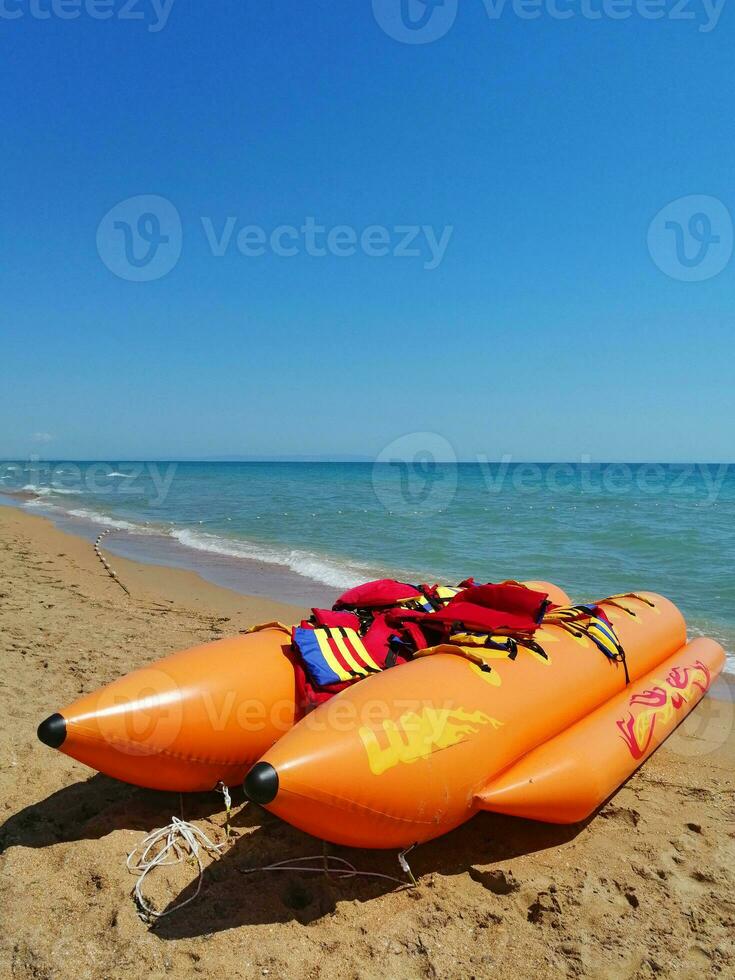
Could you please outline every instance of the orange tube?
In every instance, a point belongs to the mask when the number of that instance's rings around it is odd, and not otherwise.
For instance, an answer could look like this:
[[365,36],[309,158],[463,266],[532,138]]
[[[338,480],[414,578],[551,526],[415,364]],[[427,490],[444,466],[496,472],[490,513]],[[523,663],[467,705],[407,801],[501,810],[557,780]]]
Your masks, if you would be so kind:
[[653,753],[700,701],[724,666],[725,656],[722,647],[712,639],[699,638],[690,643],[632,685],[564,732],[535,749],[491,782],[476,798],[482,809],[554,823],[575,823],[589,816]]
[[[306,717],[272,747],[245,780],[248,795],[300,829],[339,844],[366,847],[403,847],[441,835],[469,819],[482,805],[478,796],[495,776],[626,689],[623,665],[609,661],[587,637],[574,637],[557,626],[546,626],[535,634],[549,660],[522,648],[516,660],[492,659],[489,673],[457,654],[436,653],[378,675],[341,693]],[[626,598],[627,612],[609,604],[604,607],[625,649],[631,680],[636,681],[685,646],[685,620],[665,597],[642,593],[650,602]]]
[[[289,655],[290,637],[281,629],[264,629],[182,651],[134,672],[82,698],[43,721],[38,730],[39,738],[46,744],[107,775],[147,788],[178,791],[202,791],[212,789],[220,780],[229,786],[241,782],[248,770],[297,720],[294,669]],[[557,603],[569,602],[564,591],[548,583],[532,583]]]
[[296,721],[294,670],[288,655],[290,640],[282,630],[270,629],[228,638],[180,652],[134,672],[77,701],[38,727],[41,740],[96,770],[135,785],[162,790],[189,791],[211,790],[221,781],[229,786],[241,780],[250,767]]

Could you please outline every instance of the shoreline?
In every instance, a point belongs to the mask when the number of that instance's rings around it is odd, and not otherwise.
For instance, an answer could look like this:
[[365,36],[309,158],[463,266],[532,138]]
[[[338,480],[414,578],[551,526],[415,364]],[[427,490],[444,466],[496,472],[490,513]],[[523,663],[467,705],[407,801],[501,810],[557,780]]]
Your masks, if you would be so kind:
[[190,571],[213,586],[247,596],[268,600],[275,595],[280,596],[275,601],[296,605],[322,605],[339,590],[286,567],[259,559],[201,550],[192,545],[186,545],[156,529],[146,533],[132,533],[124,527],[116,527],[90,517],[82,517],[31,494],[3,492],[0,488],[0,513],[5,509],[15,510],[30,517],[43,519],[61,531],[91,542],[103,531],[109,529],[111,533],[106,537],[104,547],[111,554],[138,564]]
[[[301,572],[265,560],[232,554],[221,554],[181,543],[156,529],[148,533],[130,533],[124,528],[112,528],[103,541],[103,550],[118,561],[128,561],[136,566],[188,572],[210,587],[243,596],[253,601],[260,600],[299,607],[331,607],[336,596],[348,586],[330,586]],[[0,490],[0,514],[8,510],[45,521],[58,530],[92,544],[100,533],[108,528],[100,522],[78,516],[30,493],[4,491]],[[707,627],[687,619],[689,637],[710,636],[722,644],[727,657],[724,673],[730,682],[735,682],[735,652],[730,641],[730,630],[724,635],[720,626]],[[364,581],[371,577],[366,568]],[[652,589],[666,594],[665,590]]]
[[[295,621],[305,609],[220,588],[185,570],[111,558],[132,599],[104,572],[89,541],[59,530],[46,518],[3,506],[0,510],[0,708],[7,723],[0,730],[0,899],[5,915],[0,941],[0,973],[23,980],[72,975],[89,980],[147,975],[258,975],[326,980],[485,976],[507,973],[522,977],[694,977],[725,975],[735,969],[734,909],[735,843],[731,828],[735,759],[732,704],[708,696],[671,737],[592,819],[580,825],[558,827],[482,813],[461,828],[417,849],[410,862],[420,886],[412,890],[378,878],[338,878],[292,872],[251,874],[252,868],[321,852],[321,844],[244,801],[238,788],[233,789],[233,839],[225,843],[223,799],[218,793],[185,795],[144,791],[104,777],[38,742],[34,728],[49,713],[144,663],[272,618]],[[136,915],[124,857],[148,834],[183,810],[184,817],[226,847],[217,861],[208,860],[202,892],[192,904],[149,928]],[[144,890],[159,908],[193,895],[194,869],[183,865],[159,870]],[[395,852],[331,849],[361,870],[400,877]]]
[[[248,594],[211,582],[192,569],[153,561],[141,561],[125,557],[106,545],[104,538],[101,549],[123,583],[130,589],[133,599],[159,601],[225,614],[237,621],[237,628],[244,628],[252,624],[247,617],[264,617],[264,621],[288,617],[298,618],[310,612],[306,605],[294,604],[265,596]],[[4,537],[9,529],[29,533],[35,541],[43,541],[45,546],[64,548],[63,554],[71,559],[76,566],[90,572],[96,571],[124,596],[121,590],[105,572],[94,553],[93,544],[96,534],[87,538],[75,532],[59,527],[53,519],[45,515],[28,513],[25,509],[13,506],[0,506],[0,536]]]

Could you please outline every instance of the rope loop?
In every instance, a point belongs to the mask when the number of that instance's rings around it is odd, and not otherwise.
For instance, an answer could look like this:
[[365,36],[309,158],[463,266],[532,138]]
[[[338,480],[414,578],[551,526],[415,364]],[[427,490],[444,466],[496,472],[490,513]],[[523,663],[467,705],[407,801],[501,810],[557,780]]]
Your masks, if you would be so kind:
[[[225,844],[216,844],[198,827],[173,815],[171,824],[154,831],[146,837],[128,855],[126,863],[128,870],[139,875],[133,891],[134,897],[142,918],[155,921],[192,902],[200,894],[204,870],[202,851],[217,856],[221,854]],[[147,903],[142,894],[142,887],[146,877],[154,868],[177,865],[194,857],[198,867],[197,887],[193,895],[162,912],[158,912]],[[139,852],[139,856],[133,864],[133,858]]]

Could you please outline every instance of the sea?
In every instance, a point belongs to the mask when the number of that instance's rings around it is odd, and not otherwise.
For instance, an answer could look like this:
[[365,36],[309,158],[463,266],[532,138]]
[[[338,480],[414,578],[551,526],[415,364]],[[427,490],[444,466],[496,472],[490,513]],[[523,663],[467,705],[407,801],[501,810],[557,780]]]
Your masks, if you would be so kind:
[[330,603],[342,590],[372,578],[388,576],[412,582],[455,582],[472,575],[478,581],[544,579],[560,584],[576,600],[589,600],[642,588],[663,593],[679,605],[687,619],[690,636],[711,635],[724,644],[731,673],[735,668],[735,464],[543,463],[503,461],[437,462],[430,453],[412,456],[375,462],[243,461],[211,462],[145,461],[110,462],[30,460],[0,462],[0,502],[50,517],[61,527],[93,540],[104,529],[106,550],[141,561],[193,569],[210,581],[244,593],[271,597],[306,606]]

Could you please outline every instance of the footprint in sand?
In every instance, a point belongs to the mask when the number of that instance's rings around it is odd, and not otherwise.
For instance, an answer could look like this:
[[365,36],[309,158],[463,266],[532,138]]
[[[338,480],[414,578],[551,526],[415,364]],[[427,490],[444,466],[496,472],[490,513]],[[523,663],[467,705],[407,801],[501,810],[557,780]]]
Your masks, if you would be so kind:
[[500,869],[496,869],[485,871],[481,871],[473,867],[468,870],[471,878],[482,885],[494,894],[499,895],[508,895],[518,890],[520,886],[510,871],[506,872]]
[[538,925],[545,924],[555,928],[560,927],[562,910],[556,895],[557,890],[555,885],[551,885],[548,890],[539,891],[536,898],[529,906],[527,912],[527,921]]

